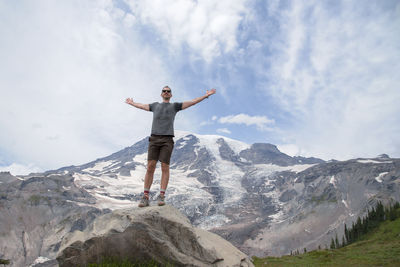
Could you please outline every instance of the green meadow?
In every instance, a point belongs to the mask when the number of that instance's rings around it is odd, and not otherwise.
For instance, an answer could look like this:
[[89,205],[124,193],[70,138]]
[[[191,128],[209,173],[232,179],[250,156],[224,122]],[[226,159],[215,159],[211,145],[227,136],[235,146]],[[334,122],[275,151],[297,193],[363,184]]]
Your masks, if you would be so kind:
[[272,257],[260,258],[254,257],[254,263],[256,267],[265,266],[400,266],[400,217],[393,221],[388,220],[381,223],[378,228],[367,234],[360,240],[356,242],[338,249],[322,250],[317,250],[298,255],[292,256]]

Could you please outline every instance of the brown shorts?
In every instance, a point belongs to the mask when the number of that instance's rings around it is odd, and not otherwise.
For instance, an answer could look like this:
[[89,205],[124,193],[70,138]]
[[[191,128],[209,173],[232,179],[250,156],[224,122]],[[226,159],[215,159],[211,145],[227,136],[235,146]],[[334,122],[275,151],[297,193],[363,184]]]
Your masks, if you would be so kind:
[[156,160],[169,165],[170,164],[170,160],[174,145],[173,137],[171,136],[156,136],[152,135],[154,136],[150,136],[149,140],[148,155],[148,160]]

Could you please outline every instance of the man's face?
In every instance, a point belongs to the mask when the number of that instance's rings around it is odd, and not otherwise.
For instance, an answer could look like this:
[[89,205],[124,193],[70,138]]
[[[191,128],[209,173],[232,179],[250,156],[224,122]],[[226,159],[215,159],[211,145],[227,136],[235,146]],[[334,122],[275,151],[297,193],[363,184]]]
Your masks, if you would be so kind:
[[169,87],[165,87],[162,89],[161,96],[164,100],[168,100],[172,97],[172,93],[170,88]]

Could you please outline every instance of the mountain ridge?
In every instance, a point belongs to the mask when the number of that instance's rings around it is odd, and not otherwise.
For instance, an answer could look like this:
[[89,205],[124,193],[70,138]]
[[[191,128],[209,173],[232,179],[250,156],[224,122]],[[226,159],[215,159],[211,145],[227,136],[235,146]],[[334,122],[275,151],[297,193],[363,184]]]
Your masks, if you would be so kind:
[[[231,144],[236,142],[236,152],[243,152],[244,158],[249,157],[255,160],[255,162],[266,163],[266,162],[259,159],[261,153],[270,153],[270,157],[277,157],[281,156],[285,159],[290,159],[291,163],[303,163],[300,161],[305,160],[307,163],[304,164],[321,163],[326,161],[315,157],[310,157],[296,156],[292,157],[280,151],[276,145],[269,143],[263,143],[257,142],[250,145],[241,141],[218,135],[202,135],[184,131],[176,131],[177,134],[175,135],[174,140],[176,139],[175,148],[183,143],[178,141],[189,136],[199,137],[204,137],[204,139],[211,139],[222,140],[226,140]],[[98,161],[105,160],[111,160],[115,158],[119,158],[124,155],[125,156],[131,156],[130,152],[133,151],[141,153],[147,153],[147,143],[149,136],[146,136],[138,141],[132,145],[124,148],[107,156],[101,157],[87,163],[79,165],[74,165],[63,167],[57,169],[45,171],[44,173],[49,173],[61,171],[68,169],[80,167],[85,167]],[[254,150],[255,155],[249,155],[249,150]],[[237,147],[241,147],[243,148],[238,150]],[[171,162],[173,164],[172,159]]]

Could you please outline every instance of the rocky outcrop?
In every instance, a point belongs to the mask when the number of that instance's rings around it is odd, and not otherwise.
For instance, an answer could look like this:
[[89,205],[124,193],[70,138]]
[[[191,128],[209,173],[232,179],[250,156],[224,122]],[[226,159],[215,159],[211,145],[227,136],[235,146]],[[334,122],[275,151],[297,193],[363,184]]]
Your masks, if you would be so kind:
[[100,216],[90,225],[86,227],[85,231],[76,231],[69,236],[65,237],[57,259],[61,267],[66,266],[78,266],[90,263],[98,263],[105,258],[115,258],[126,259],[136,262],[154,261],[161,265],[170,264],[174,266],[253,266],[249,258],[227,241],[212,233],[192,226],[189,220],[176,209],[169,205],[161,207],[156,206],[140,209],[134,208],[130,209],[116,210],[111,213]]
[[[90,207],[96,200],[84,190],[75,186],[72,175],[57,175],[24,177],[24,179],[5,173],[0,173],[0,195],[0,258],[10,259],[10,267],[30,266],[39,258],[54,259],[58,252],[62,238],[66,235],[76,230],[81,230],[98,216],[108,211]],[[8,182],[4,182],[7,178]]]

